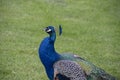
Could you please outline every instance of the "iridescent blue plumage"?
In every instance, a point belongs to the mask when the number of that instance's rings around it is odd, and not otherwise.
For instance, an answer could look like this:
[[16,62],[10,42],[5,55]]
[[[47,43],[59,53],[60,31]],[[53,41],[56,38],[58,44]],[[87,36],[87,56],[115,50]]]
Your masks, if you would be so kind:
[[47,74],[50,80],[53,80],[54,76],[54,72],[53,65],[58,59],[59,61],[60,55],[55,51],[54,44],[56,38],[56,34],[54,28],[51,26],[50,26],[46,28],[46,32],[50,34],[50,37],[46,37],[41,43],[40,47],[39,48],[39,55],[40,59],[44,66]]

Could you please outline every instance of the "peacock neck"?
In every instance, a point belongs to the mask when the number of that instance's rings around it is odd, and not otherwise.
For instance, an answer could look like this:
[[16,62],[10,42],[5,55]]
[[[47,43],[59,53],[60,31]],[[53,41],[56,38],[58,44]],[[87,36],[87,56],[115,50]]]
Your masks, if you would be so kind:
[[39,56],[41,60],[41,61],[43,64],[46,70],[46,72],[48,76],[50,79],[51,80],[53,80],[53,76],[54,72],[53,68],[53,64],[60,59],[60,55],[55,51],[54,45],[56,38],[56,34],[54,33],[52,34],[48,37],[47,37],[41,42],[39,50]]
[[55,33],[51,33],[50,36],[50,41],[55,42],[56,38],[56,33],[54,32]]
[[56,51],[54,47],[54,45],[56,38],[56,33],[54,32],[53,34],[52,32],[48,38],[48,40],[49,38],[48,43],[46,47],[47,47],[46,51],[47,49],[47,55],[48,55],[51,62],[51,63],[55,63],[53,62],[57,61],[57,58],[58,60],[60,55],[56,52]]

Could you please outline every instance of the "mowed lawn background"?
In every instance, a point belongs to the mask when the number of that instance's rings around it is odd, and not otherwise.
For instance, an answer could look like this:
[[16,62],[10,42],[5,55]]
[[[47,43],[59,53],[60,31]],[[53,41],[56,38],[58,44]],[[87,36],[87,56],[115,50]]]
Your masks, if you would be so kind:
[[[98,66],[102,68],[109,73],[114,76],[119,80],[120,78],[120,1],[118,0],[0,0],[0,80],[48,80],[48,79],[45,73],[44,68],[39,59],[38,54],[38,48],[40,43],[44,37],[48,36],[43,30],[43,28],[49,25],[51,25],[56,26],[56,30],[57,30],[59,24],[61,24],[63,28],[63,34],[59,37],[57,34],[57,39],[55,45],[56,50],[60,53],[69,52],[77,54],[82,57],[88,60]],[[57,32],[58,35],[58,30]]]

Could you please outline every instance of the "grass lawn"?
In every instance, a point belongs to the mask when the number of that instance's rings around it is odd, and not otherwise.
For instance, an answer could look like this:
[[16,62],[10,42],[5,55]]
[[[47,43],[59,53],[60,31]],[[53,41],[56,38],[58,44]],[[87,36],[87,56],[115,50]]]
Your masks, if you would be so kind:
[[63,33],[61,37],[57,37],[56,43],[55,46],[56,50],[60,53],[67,52],[71,52],[77,54],[93,63],[98,66],[102,68],[106,71],[114,76],[119,80],[120,78],[120,5],[120,1],[118,0],[64,0],[0,0],[0,80],[48,80],[48,79],[45,73],[44,68],[39,59],[38,54],[38,48],[40,43],[43,38],[47,36],[47,35],[42,29],[47,26],[50,25],[56,26],[56,29],[60,23],[63,27]]

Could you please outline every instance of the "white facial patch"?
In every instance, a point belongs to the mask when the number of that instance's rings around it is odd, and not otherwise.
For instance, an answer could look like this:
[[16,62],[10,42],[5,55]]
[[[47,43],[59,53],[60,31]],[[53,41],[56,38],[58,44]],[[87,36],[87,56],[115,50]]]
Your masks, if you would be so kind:
[[45,32],[48,32],[53,31],[50,29]]

